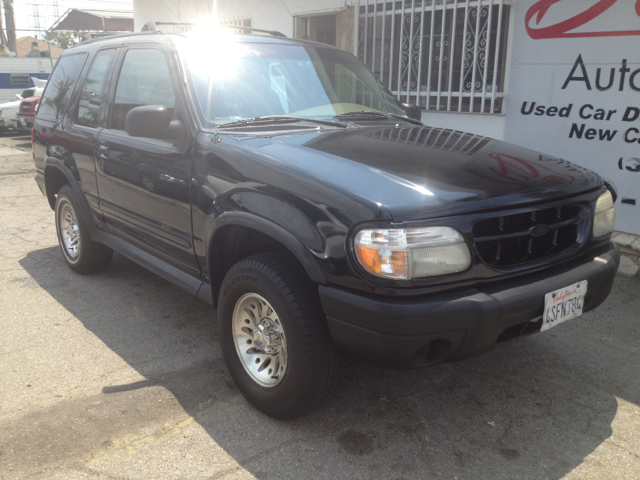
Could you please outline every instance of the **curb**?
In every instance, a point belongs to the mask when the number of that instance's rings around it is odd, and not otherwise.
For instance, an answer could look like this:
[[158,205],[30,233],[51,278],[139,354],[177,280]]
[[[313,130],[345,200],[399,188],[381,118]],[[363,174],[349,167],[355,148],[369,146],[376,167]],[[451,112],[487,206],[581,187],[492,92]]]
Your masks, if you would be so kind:
[[640,235],[636,235],[622,232],[614,232],[612,236],[613,242],[617,243],[620,248],[621,254],[621,262],[617,274],[622,276],[633,277],[637,275],[640,270]]

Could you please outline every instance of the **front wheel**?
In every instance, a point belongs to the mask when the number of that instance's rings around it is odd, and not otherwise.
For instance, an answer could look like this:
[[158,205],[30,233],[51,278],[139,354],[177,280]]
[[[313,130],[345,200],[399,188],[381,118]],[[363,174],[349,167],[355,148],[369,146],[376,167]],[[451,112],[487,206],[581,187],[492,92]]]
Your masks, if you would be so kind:
[[318,408],[329,400],[335,389],[338,377],[338,360],[315,289],[298,264],[288,256],[276,253],[269,253],[249,257],[235,264],[226,275],[221,287],[218,306],[218,327],[225,361],[237,386],[250,403],[269,416],[280,419],[288,419],[301,416]]

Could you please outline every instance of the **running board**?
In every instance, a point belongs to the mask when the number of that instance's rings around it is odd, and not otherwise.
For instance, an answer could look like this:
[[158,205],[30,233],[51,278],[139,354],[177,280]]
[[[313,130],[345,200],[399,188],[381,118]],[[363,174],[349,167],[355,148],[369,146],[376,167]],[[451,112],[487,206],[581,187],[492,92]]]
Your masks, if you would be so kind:
[[200,299],[213,306],[213,302],[210,285],[208,283],[190,275],[160,259],[129,243],[119,238],[112,234],[99,230],[95,231],[94,240],[105,245],[123,255],[138,264]]

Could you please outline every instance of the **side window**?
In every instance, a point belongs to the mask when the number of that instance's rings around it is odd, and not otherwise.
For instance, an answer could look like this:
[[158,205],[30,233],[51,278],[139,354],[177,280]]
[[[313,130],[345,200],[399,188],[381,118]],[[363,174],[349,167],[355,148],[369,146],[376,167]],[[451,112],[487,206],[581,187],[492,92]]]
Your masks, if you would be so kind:
[[98,127],[98,120],[101,107],[103,100],[103,93],[106,75],[111,60],[115,54],[115,50],[112,49],[99,52],[96,56],[90,68],[85,80],[82,90],[78,107],[76,124],[91,127]]
[[119,75],[112,113],[111,128],[124,131],[126,115],[133,108],[146,105],[162,105],[169,109],[173,116],[175,105],[175,94],[172,86],[170,73],[165,56],[159,49],[132,49],[127,52]]
[[[61,118],[66,108],[86,60],[86,53],[82,53],[72,55],[64,56],[60,58],[49,80],[39,107],[37,117],[49,120],[56,120]],[[33,95],[33,88],[31,91],[31,95]],[[26,98],[24,92],[22,97]]]

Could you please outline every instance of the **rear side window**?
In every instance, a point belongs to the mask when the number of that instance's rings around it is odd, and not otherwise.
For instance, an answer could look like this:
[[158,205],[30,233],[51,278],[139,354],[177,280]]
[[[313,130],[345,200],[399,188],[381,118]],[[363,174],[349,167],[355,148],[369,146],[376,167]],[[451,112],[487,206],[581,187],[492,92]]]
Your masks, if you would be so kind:
[[86,52],[77,54],[64,56],[60,58],[47,84],[38,112],[38,118],[43,118],[49,120],[59,120],[63,115],[82,69],[86,60]]
[[94,59],[84,82],[78,106],[78,110],[76,124],[92,127],[98,127],[100,110],[104,99],[104,88],[106,75],[111,61],[115,54],[115,49],[100,51]]
[[132,49],[127,52],[122,66],[117,85],[112,114],[112,123],[111,128],[125,131],[125,121],[127,113],[133,108],[146,105],[163,105],[173,113],[175,105],[175,94],[172,86],[169,68],[165,57],[162,51],[154,49]]

